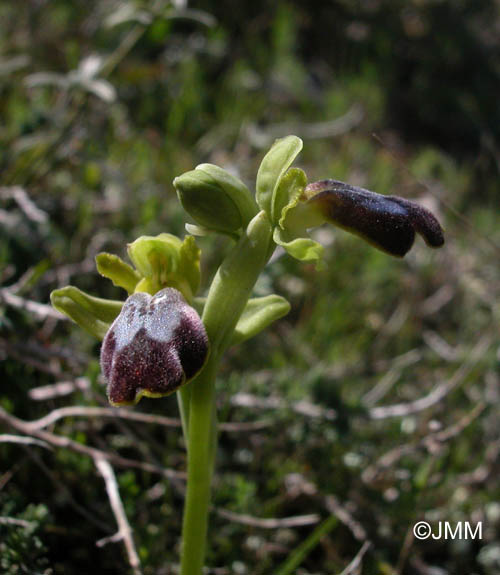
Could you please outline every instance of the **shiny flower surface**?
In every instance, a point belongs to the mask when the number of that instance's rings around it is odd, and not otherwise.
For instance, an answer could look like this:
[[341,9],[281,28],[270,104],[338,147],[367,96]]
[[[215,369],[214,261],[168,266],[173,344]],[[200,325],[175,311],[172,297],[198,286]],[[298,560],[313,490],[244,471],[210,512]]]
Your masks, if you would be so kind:
[[195,310],[189,306],[179,291],[172,288],[165,288],[153,296],[140,292],[130,296],[104,338],[101,350],[101,365],[103,373],[108,382],[108,395],[110,403],[114,405],[123,405],[137,403],[143,395],[150,397],[158,397],[170,394],[195,376],[203,366],[208,355],[209,343],[203,323]]

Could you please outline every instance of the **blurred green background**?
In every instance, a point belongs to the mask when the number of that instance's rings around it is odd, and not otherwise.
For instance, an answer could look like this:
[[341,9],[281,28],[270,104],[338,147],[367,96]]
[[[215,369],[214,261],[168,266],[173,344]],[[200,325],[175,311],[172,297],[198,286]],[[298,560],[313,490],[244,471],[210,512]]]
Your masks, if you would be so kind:
[[[291,300],[292,312],[265,333],[228,353],[218,384],[221,422],[236,424],[221,431],[208,562],[211,574],[272,574],[330,513],[338,517],[292,572],[303,575],[340,573],[368,539],[372,544],[356,574],[495,574],[500,572],[499,400],[500,232],[499,193],[500,147],[500,12],[496,0],[236,1],[185,1],[3,0],[0,5],[0,406],[21,419],[32,420],[63,406],[106,406],[98,362],[99,344],[73,325],[46,315],[50,290],[69,283],[103,297],[124,297],[94,271],[93,257],[101,250],[125,255],[127,241],[165,231],[183,235],[185,219],[171,184],[174,177],[204,161],[230,169],[252,187],[259,162],[274,139],[294,132],[306,144],[298,162],[312,181],[332,177],[376,191],[413,198],[434,210],[446,229],[446,247],[429,251],[420,240],[404,260],[393,259],[344,232],[327,227],[316,234],[328,247],[324,271],[281,257],[268,268],[255,289],[260,295],[276,292]],[[0,446],[0,572],[11,574],[127,573],[128,566],[122,543],[95,544],[117,530],[103,483],[91,459],[70,450],[8,443],[3,434]],[[176,573],[182,506],[182,489],[145,470],[115,468],[120,489],[145,575]],[[68,417],[47,428],[83,444],[181,471],[186,467],[180,428],[105,418]],[[415,540],[411,528],[418,520],[483,523],[482,540]],[[228,239],[201,238],[204,289],[229,246]],[[175,397],[141,401],[137,411],[177,417]],[[314,517],[303,526],[262,523],[260,518]],[[3,424],[2,434],[17,433]]]

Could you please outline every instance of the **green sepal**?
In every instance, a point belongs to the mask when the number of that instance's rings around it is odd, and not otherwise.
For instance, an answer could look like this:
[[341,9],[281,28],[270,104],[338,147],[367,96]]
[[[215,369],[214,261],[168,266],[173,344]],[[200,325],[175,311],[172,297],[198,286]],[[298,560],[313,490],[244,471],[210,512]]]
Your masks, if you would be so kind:
[[290,168],[282,178],[277,189],[274,205],[274,210],[278,221],[276,224],[285,229],[284,223],[288,212],[297,205],[302,194],[307,184],[307,177],[303,170],[296,168]]
[[289,255],[300,261],[307,261],[316,262],[317,269],[321,269],[322,265],[322,260],[324,252],[324,247],[320,244],[310,238],[300,237],[296,237],[278,227],[274,229],[273,238],[275,243],[283,247]]
[[183,241],[171,234],[163,233],[157,236],[142,236],[128,246],[128,255],[143,278],[135,287],[135,292],[142,291],[147,292],[153,295],[158,291],[166,287],[173,287],[179,290],[189,302],[198,289],[200,281],[200,251],[193,236],[186,236]]
[[248,301],[245,308],[236,325],[231,341],[231,345],[238,344],[258,334],[275,321],[285,316],[290,310],[290,303],[284,298],[277,295],[270,295],[265,297],[253,298]]
[[267,214],[273,224],[276,225],[281,215],[281,213],[275,204],[278,187],[284,175],[302,149],[303,143],[301,139],[295,136],[291,135],[282,139],[278,139],[273,145],[262,161],[258,171],[256,183],[256,199],[258,204]]
[[186,211],[195,221],[202,228],[233,236],[238,234],[258,212],[257,206],[249,190],[239,179],[220,167],[210,164],[200,164],[196,169],[185,173],[174,179],[173,183],[178,195],[179,200]]
[[111,324],[119,314],[123,305],[122,301],[109,300],[93,297],[73,286],[67,286],[53,291],[50,296],[51,302],[53,307],[67,316],[86,331],[100,340],[103,339]]
[[97,255],[95,259],[98,272],[103,276],[111,280],[114,285],[125,289],[129,295],[133,293],[138,282],[140,281],[141,277],[132,267],[117,256],[113,254],[103,252]]
[[190,235],[184,237],[184,240],[181,245],[179,253],[179,265],[178,270],[179,278],[178,282],[182,283],[182,280],[187,280],[191,292],[191,296],[188,301],[192,299],[192,298],[199,288],[201,278],[200,267],[200,250],[194,237]]

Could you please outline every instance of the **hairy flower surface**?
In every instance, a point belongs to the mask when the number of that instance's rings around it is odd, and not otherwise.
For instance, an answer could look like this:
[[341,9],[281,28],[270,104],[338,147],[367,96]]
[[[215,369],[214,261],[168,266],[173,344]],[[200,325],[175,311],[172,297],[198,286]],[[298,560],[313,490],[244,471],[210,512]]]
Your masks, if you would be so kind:
[[317,208],[326,220],[361,237],[376,247],[392,255],[402,257],[409,251],[414,242],[416,232],[420,234],[428,245],[435,248],[443,245],[444,241],[443,231],[437,219],[430,211],[416,203],[397,196],[387,196],[373,192],[335,180],[323,180],[308,185],[305,189],[308,204]]
[[111,404],[120,405],[137,403],[143,395],[150,397],[158,397],[170,394],[194,377],[204,365],[209,352],[209,342],[203,323],[195,310],[187,304],[181,293],[173,288],[165,288],[153,296],[139,291],[129,297],[104,338],[101,350],[101,365],[103,373],[108,382],[108,397]]

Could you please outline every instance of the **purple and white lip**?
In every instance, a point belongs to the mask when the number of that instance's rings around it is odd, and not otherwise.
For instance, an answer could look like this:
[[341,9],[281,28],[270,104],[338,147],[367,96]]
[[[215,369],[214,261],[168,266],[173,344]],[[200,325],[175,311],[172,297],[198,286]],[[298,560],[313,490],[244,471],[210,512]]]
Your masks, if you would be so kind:
[[203,324],[196,310],[189,306],[180,292],[172,288],[165,288],[153,296],[142,292],[131,295],[126,301],[120,313],[111,326],[104,338],[101,350],[101,369],[108,383],[108,397],[111,405],[124,405],[137,403],[142,396],[157,397],[168,395],[193,378],[201,369],[205,363],[209,352],[209,341]]

